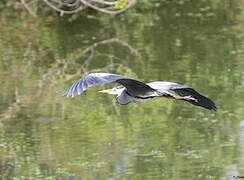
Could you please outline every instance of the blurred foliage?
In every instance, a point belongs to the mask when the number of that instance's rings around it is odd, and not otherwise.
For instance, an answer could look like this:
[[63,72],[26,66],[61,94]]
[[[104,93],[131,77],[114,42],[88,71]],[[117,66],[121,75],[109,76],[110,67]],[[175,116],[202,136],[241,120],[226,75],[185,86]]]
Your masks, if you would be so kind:
[[[45,15],[35,18],[30,16],[19,3],[12,1],[1,1],[0,36],[0,107],[0,173],[3,179],[125,179],[220,179],[227,176],[230,167],[234,164],[240,174],[244,174],[241,158],[244,152],[241,140],[239,123],[243,118],[244,95],[243,30],[244,1],[229,1],[156,0],[152,1],[142,0],[125,14],[117,17],[99,16],[94,12],[61,17],[47,9]],[[112,97],[97,94],[98,87],[90,90],[83,96],[72,99],[64,99],[61,95],[71,82],[87,71],[99,71],[99,70],[125,74],[146,81],[150,81],[159,79],[184,83],[191,85],[217,102],[219,109],[218,113],[212,113],[185,103],[160,99],[127,106],[119,106]],[[125,42],[127,46],[117,42],[102,43],[102,41],[115,38]],[[85,50],[91,48],[93,52],[92,57],[90,51]],[[135,49],[139,55],[130,50]]]
[[117,9],[122,9],[128,4],[128,0],[120,0],[116,2],[115,7]]

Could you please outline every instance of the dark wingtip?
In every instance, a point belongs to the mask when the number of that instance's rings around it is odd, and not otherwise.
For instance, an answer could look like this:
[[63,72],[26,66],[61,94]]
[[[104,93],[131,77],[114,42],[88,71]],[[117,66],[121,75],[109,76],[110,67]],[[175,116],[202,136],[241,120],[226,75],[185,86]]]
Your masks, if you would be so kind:
[[216,112],[218,108],[217,108],[215,104],[214,105],[206,109],[208,109],[212,111]]
[[213,101],[206,97],[202,96],[197,100],[199,100],[197,105],[207,109],[211,111],[215,111],[216,112],[217,111],[217,107],[215,103]]
[[197,100],[198,101],[190,100],[185,100],[192,104],[198,106],[202,107],[211,111],[217,111],[217,107],[215,103],[209,98],[202,95],[192,88],[177,88],[179,89],[174,89],[175,92],[181,96],[189,96],[189,95]]
[[215,103],[210,99],[206,97],[199,94],[196,96],[192,96],[198,100],[196,101],[191,101],[193,100],[187,101],[194,105],[202,107],[211,111],[215,111],[216,112],[218,108],[217,107]]
[[216,105],[214,104],[213,112],[214,110],[216,112],[218,109]]

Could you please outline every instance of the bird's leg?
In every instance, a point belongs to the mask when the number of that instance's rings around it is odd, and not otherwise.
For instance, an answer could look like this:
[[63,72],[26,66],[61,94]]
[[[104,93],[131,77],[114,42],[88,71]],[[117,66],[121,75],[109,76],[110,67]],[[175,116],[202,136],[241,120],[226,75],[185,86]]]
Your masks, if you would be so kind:
[[191,100],[196,102],[199,101],[195,98],[189,95],[190,96],[179,96],[172,93],[167,92],[167,94],[163,96],[166,97],[171,98],[179,100],[182,100],[191,101]]
[[175,99],[182,100],[191,101],[191,100],[196,102],[199,101],[195,98],[191,96],[176,96],[178,95],[174,96]]

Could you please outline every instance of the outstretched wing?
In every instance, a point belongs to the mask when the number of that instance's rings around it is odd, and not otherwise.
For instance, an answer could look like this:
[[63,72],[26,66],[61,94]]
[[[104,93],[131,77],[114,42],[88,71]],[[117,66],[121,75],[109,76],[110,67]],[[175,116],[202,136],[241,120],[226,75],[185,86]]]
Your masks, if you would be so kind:
[[181,96],[190,96],[197,100],[197,101],[192,100],[188,100],[191,104],[203,107],[207,109],[216,111],[217,109],[217,108],[214,102],[210,99],[209,98],[202,95],[192,88],[178,88],[174,89],[171,89],[175,92]]
[[197,100],[198,101],[191,100],[193,99],[189,99],[186,101],[194,105],[203,107],[207,109],[216,111],[217,109],[217,108],[214,102],[210,99],[209,98],[202,95],[192,88],[188,86],[179,84],[178,83],[159,81],[155,81],[157,82],[153,82],[146,84],[153,88],[157,90],[162,93],[164,93],[171,90],[181,96],[190,96]]
[[129,78],[125,79],[119,79],[115,81],[119,83],[122,85],[126,88],[126,92],[131,96],[138,98],[145,98],[154,97],[155,95],[155,89],[152,88],[146,84],[140,81],[132,79],[128,79]]
[[170,82],[164,81],[155,81],[153,82],[147,83],[147,85],[148,85],[152,88],[157,90],[158,91],[162,93],[164,93],[170,90],[178,88],[188,88],[188,86],[179,84],[177,83]]
[[156,90],[154,90],[144,83],[133,79],[127,78],[127,77],[115,74],[107,73],[91,73],[86,75],[82,78],[73,83],[64,94],[64,96],[71,97],[69,96],[73,97],[81,94],[89,88],[96,85],[100,85],[109,83],[116,82],[122,85],[126,88],[126,91],[132,96],[137,97],[142,97],[146,95]]
[[120,75],[108,73],[91,73],[87,74],[83,77],[72,84],[64,94],[64,96],[71,97],[69,96],[73,97],[81,94],[89,88],[96,85],[101,85],[114,82],[119,79],[127,78],[125,77]]

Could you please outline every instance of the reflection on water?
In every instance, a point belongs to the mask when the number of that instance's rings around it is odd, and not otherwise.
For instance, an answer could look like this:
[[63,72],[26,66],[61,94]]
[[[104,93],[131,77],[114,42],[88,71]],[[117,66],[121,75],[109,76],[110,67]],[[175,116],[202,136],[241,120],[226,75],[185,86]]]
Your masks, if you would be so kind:
[[[91,18],[92,15],[87,18],[84,14],[79,17],[58,17],[51,15],[34,19],[20,9],[12,7],[2,9],[0,24],[0,80],[1,84],[0,91],[0,174],[3,179],[180,179],[233,179],[233,175],[244,175],[243,162],[243,109],[244,105],[243,56],[244,49],[243,42],[243,1],[236,0],[223,2],[159,1],[156,5],[140,2],[135,8],[124,15],[113,18],[107,17]],[[121,106],[116,104],[114,98],[96,94],[100,87],[95,87],[82,96],[70,100],[61,96],[71,82],[87,71],[105,71],[128,75],[145,81],[164,80],[189,84],[216,101],[219,109],[216,114],[183,102],[178,102],[162,99],[157,99],[143,103]],[[1,9],[5,3],[0,3]]]

